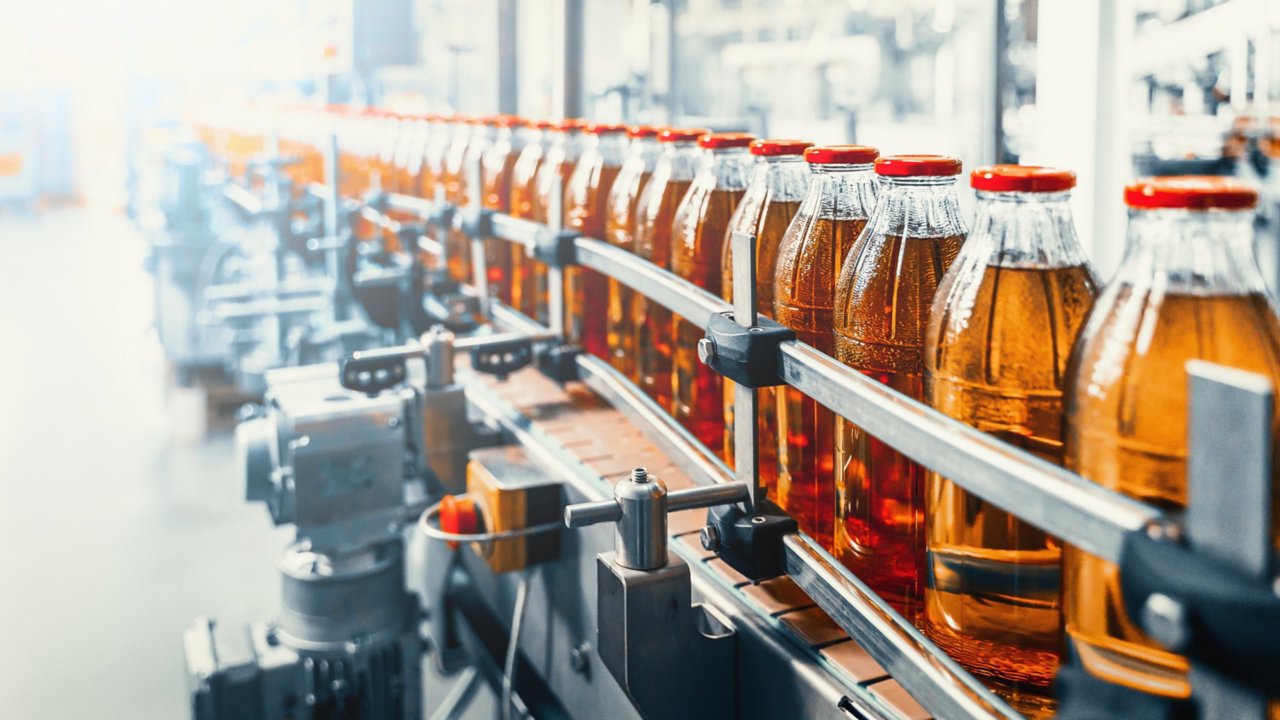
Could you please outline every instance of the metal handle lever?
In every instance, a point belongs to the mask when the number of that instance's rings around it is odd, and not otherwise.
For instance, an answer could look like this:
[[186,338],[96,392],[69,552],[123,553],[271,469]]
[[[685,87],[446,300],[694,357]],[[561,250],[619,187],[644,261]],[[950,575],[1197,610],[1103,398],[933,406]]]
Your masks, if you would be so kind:
[[617,563],[623,567],[640,570],[656,570],[667,565],[667,513],[676,511],[742,502],[749,498],[750,490],[745,483],[731,483],[678,490],[668,493],[664,483],[641,467],[634,470],[630,477],[619,482],[615,487],[615,496],[612,500],[572,505],[565,508],[565,524],[572,529],[602,523],[616,523],[615,550]]

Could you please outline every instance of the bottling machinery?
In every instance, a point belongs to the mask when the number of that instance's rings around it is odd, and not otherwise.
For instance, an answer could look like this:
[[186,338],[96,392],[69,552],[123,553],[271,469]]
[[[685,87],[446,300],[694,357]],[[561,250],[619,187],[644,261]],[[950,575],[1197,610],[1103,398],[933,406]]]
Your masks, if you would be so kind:
[[[405,238],[418,250],[385,265],[426,280],[382,283],[387,308],[453,307],[421,329],[406,310],[394,312],[397,344],[347,351],[335,362],[265,373],[265,404],[246,414],[237,430],[247,499],[266,503],[274,523],[296,525],[297,537],[280,559],[283,603],[278,621],[238,631],[198,619],[185,641],[195,718],[467,717],[479,684],[491,685],[504,717],[641,718],[1017,718],[1020,714],[931,642],[767,500],[757,472],[757,391],[768,386],[790,385],[968,491],[1121,568],[1127,608],[1154,639],[1191,657],[1191,699],[1160,699],[1109,686],[1070,666],[1058,677],[1061,717],[1264,717],[1277,689],[1274,667],[1280,603],[1270,586],[1271,386],[1253,375],[1197,362],[1188,368],[1192,400],[1190,510],[1181,516],[1118,494],[942,415],[842,365],[756,313],[754,237],[733,233],[733,306],[645,261],[591,237],[477,207],[382,192],[345,204],[347,218]],[[565,342],[563,272],[571,268],[601,272],[698,326],[700,361],[734,383],[733,471],[615,369]],[[550,322],[546,327],[489,297],[484,242],[508,243],[549,268]],[[447,266],[449,232],[461,233],[473,246],[472,288],[430,289],[443,281],[418,265]]]

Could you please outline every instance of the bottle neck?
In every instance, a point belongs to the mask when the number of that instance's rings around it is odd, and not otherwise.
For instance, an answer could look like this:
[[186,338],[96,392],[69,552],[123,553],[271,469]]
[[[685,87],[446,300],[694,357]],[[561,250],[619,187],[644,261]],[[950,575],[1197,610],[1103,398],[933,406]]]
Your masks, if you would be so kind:
[[875,235],[908,238],[938,238],[964,236],[967,228],[962,218],[955,189],[956,176],[896,177],[880,176],[879,200],[869,222]]
[[1181,210],[1177,209],[1143,210],[1133,209],[1130,213],[1125,253],[1115,277],[1116,284],[1140,285],[1149,282],[1165,293],[1190,294],[1233,294],[1266,293],[1266,288],[1253,248],[1253,210]]
[[772,156],[758,157],[755,162],[751,181],[752,185],[761,184],[766,188],[772,201],[791,202],[798,202],[802,200],[807,189],[810,174],[808,164],[798,154],[788,156]]
[[974,257],[984,264],[1006,267],[1052,268],[1088,265],[1087,257],[1078,239],[1069,204],[1070,192],[1036,193],[1014,192],[978,192],[974,221],[963,254]]
[[676,180],[685,181],[692,180],[696,174],[698,157],[695,142],[683,142],[663,143],[665,146],[662,153],[656,162],[654,172],[654,176],[661,176],[667,180]]
[[745,190],[751,178],[752,159],[746,148],[718,148],[714,149],[702,149],[696,182],[716,189],[729,190]]
[[867,220],[877,206],[877,198],[880,192],[879,184],[870,164],[808,164],[810,175],[807,193],[800,212],[822,219],[833,220]]

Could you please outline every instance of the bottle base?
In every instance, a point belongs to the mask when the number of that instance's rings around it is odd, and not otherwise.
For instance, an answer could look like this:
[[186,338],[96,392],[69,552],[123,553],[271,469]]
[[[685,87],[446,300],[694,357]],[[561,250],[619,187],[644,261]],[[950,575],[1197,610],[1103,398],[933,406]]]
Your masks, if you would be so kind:
[[[1079,633],[1068,628],[1073,648],[1083,667],[1096,677],[1117,684],[1151,694],[1184,699],[1190,697],[1190,686],[1187,667],[1184,660],[1179,656],[1121,641],[1092,642]],[[1172,658],[1176,661],[1171,665],[1166,658]]]

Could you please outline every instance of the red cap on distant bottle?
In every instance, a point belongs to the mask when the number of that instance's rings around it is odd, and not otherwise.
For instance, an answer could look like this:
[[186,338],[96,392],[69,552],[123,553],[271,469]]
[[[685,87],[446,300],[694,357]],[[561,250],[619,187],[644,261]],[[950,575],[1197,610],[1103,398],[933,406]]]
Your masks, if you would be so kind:
[[755,138],[750,134],[737,132],[726,132],[724,133],[710,133],[702,135],[698,140],[700,147],[708,149],[719,149],[748,147]]
[[627,129],[628,136],[634,138],[644,138],[657,137],[661,128],[647,125],[634,125]]
[[1125,187],[1125,202],[1129,207],[1143,209],[1248,209],[1257,206],[1258,193],[1252,186],[1235,178],[1215,176],[1166,176],[1141,179]]
[[579,118],[564,118],[554,123],[553,129],[564,132],[579,131],[587,127],[587,122]]
[[505,127],[514,128],[523,127],[529,124],[527,120],[521,117],[514,115],[500,115],[495,117],[495,124],[500,127]]
[[660,142],[685,142],[698,140],[700,137],[709,133],[707,129],[691,128],[665,128],[660,131],[659,136]]
[[801,155],[814,144],[805,141],[790,139],[760,139],[753,141],[750,145],[750,151],[751,155],[768,157],[777,156],[792,156]]
[[601,135],[610,134],[615,134],[627,132],[627,126],[620,124],[596,123],[591,123],[586,126],[586,131],[591,134]]
[[868,164],[876,161],[879,156],[879,152],[877,148],[859,145],[831,145],[811,147],[804,152],[805,160],[811,164]]
[[538,129],[547,130],[555,128],[557,124],[557,121],[546,119],[538,119],[540,120],[531,121],[531,126]]
[[960,160],[951,156],[920,154],[883,156],[875,161],[875,171],[878,175],[894,177],[938,177],[959,175],[963,167]]
[[972,188],[979,191],[996,192],[1059,192],[1073,189],[1076,184],[1076,175],[1072,171],[1050,167],[1008,164],[1001,164],[976,168],[970,175]]

